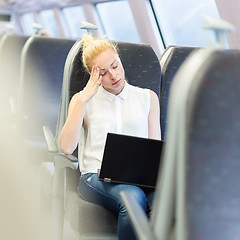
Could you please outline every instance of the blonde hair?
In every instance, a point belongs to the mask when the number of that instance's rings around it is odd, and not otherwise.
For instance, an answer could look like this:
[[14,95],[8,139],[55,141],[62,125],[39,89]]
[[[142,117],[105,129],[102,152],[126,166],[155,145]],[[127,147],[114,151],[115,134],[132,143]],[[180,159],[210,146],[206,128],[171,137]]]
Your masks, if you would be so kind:
[[92,72],[91,71],[91,61],[97,56],[103,52],[109,49],[111,49],[117,53],[118,53],[118,50],[116,45],[110,41],[105,39],[105,36],[101,38],[95,38],[87,34],[84,34],[81,39],[82,43],[82,61],[84,66],[88,73]]

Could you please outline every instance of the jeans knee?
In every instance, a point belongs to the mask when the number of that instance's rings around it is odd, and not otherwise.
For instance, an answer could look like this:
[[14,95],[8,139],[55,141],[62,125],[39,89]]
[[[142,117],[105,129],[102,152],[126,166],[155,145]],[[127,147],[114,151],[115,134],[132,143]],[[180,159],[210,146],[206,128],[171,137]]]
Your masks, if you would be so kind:
[[[133,186],[133,187],[130,188],[125,190],[125,191],[130,192],[131,195],[135,200],[142,208],[145,212],[147,208],[147,200],[146,196],[144,192],[141,188]],[[121,202],[120,210],[122,213],[127,211],[126,210],[126,209],[123,203]]]

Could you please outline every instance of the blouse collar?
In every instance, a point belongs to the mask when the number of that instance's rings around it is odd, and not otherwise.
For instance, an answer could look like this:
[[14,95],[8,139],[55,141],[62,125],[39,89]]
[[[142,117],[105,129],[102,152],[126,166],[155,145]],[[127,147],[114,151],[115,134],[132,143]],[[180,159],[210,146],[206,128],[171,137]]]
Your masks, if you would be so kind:
[[111,93],[104,89],[102,85],[100,86],[100,90],[103,95],[107,100],[112,101],[116,98],[119,97],[123,99],[126,99],[127,97],[129,85],[125,80],[125,85],[122,91],[117,95]]

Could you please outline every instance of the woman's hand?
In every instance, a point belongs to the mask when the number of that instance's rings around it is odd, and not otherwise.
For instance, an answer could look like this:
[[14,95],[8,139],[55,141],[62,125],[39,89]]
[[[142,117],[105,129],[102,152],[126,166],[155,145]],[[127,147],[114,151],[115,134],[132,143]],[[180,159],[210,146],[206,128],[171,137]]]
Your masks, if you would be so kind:
[[101,84],[102,80],[102,76],[100,74],[100,70],[98,65],[94,65],[96,66],[93,66],[91,71],[90,78],[86,85],[81,94],[85,102],[89,101],[97,92],[99,87]]

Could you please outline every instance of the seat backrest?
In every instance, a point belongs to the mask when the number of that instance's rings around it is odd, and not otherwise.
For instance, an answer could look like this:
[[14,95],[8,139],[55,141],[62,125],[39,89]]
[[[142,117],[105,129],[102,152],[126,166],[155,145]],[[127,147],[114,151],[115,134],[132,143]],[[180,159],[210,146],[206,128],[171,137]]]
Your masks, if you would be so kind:
[[9,98],[13,96],[16,100],[17,95],[17,91],[20,79],[20,59],[22,50],[24,45],[28,38],[28,36],[19,35],[13,34],[6,34],[2,36],[0,44],[0,82],[1,88],[0,92],[1,98],[1,103],[6,110],[9,109]]
[[[125,42],[116,42],[119,50],[119,54],[124,68],[127,81],[131,84],[137,86],[150,89],[154,91],[160,98],[161,71],[160,65],[157,56],[150,45],[146,44],[131,43]],[[89,74],[85,70],[82,63],[81,58],[82,53],[81,48],[81,41],[79,40],[70,52],[68,58],[69,64],[65,65],[64,79],[63,83],[62,102],[58,121],[58,125],[56,135],[57,139],[65,121],[67,117],[67,111],[69,103],[73,95],[78,92],[84,88],[89,78]],[[76,156],[76,150],[75,153]]]
[[[175,217],[176,221],[176,239],[182,240],[189,239],[229,239],[239,235],[239,206],[238,202],[240,190],[237,182],[239,177],[240,165],[240,153],[238,146],[240,131],[240,114],[238,110],[240,106],[240,97],[239,93],[240,83],[240,71],[239,67],[240,55],[239,50],[225,50],[203,49],[191,54],[176,74],[170,91],[168,120],[172,127],[167,129],[168,136],[163,157],[164,164],[161,170],[162,176],[157,180],[160,187],[158,201],[155,206],[159,205],[158,211],[159,217],[155,214],[155,220],[158,224],[159,231],[164,231],[164,227],[159,227],[163,219],[172,212],[172,202],[169,204],[175,193],[176,205]],[[171,221],[169,219],[167,229],[169,231]]]
[[240,234],[239,223],[240,225],[240,187],[238,183],[240,178],[240,152],[239,148],[240,136],[240,67],[240,51],[236,50],[229,50],[227,51],[215,51],[206,58],[201,67],[194,76],[195,80],[190,89],[187,104],[188,112],[186,122],[186,136],[185,140],[186,152],[186,207],[188,223],[188,239],[196,239],[200,237],[207,240],[214,239],[233,239]]
[[194,239],[229,239],[239,235],[239,208],[240,190],[237,182],[239,177],[240,165],[240,153],[238,146],[240,131],[240,114],[238,110],[240,106],[240,95],[238,94],[240,86],[240,71],[239,67],[240,51],[236,50],[224,50],[202,49],[192,53],[179,69],[173,81],[170,91],[168,113],[169,128],[167,130],[167,139],[162,159],[163,164],[160,169],[151,220],[157,239],[168,239],[175,222],[175,238],[179,240]]
[[32,36],[26,43],[23,50],[21,58],[21,76],[19,89],[18,112],[22,112],[27,116],[27,120],[25,122],[25,127],[23,126],[24,131],[25,131],[32,135],[43,135],[42,126],[47,124],[53,132],[56,130],[57,118],[60,104],[62,84],[63,71],[66,58],[69,51],[75,42],[76,41],[71,39],[51,38]]
[[166,139],[167,117],[168,102],[169,96],[169,91],[174,77],[176,73],[181,65],[193,50],[197,49],[193,47],[179,46],[169,46],[164,52],[161,57],[160,59],[161,69],[162,78],[161,83],[161,94],[160,92],[161,98],[160,102],[161,116],[161,125],[162,139],[164,140]]

